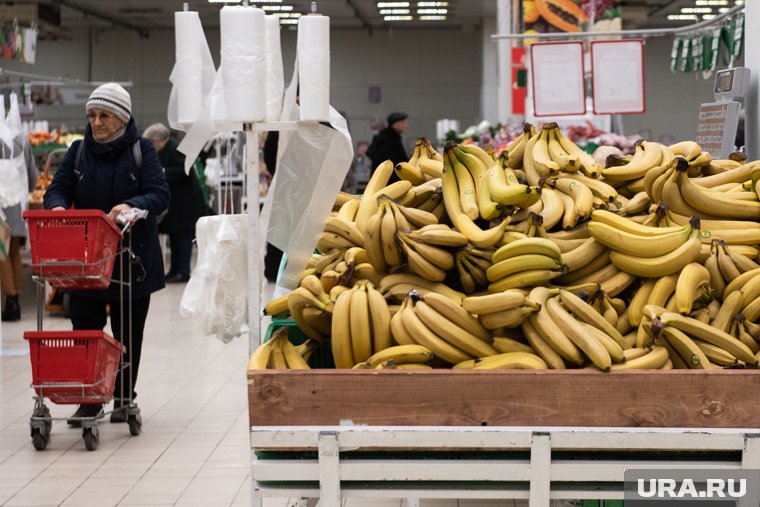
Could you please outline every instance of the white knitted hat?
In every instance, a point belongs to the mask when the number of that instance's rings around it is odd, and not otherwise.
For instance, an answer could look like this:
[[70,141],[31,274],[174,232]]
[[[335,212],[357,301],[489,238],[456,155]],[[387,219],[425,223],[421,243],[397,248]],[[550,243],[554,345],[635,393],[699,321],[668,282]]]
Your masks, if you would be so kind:
[[86,111],[89,112],[91,108],[101,108],[109,111],[126,123],[128,122],[131,116],[131,98],[128,92],[122,86],[117,83],[106,83],[95,89],[91,94],[86,104]]

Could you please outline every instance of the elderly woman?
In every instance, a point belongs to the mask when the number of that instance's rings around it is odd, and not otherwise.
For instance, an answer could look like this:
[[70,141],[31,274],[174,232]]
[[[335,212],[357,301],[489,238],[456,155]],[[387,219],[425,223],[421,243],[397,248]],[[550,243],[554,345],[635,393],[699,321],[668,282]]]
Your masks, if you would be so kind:
[[[87,291],[72,291],[70,302],[70,314],[74,330],[103,330],[107,321],[107,304],[110,308],[112,335],[127,347],[131,347],[131,364],[124,375],[126,385],[121,386],[121,375],[117,375],[111,422],[126,422],[125,404],[135,396],[134,389],[139,368],[144,329],[152,293],[164,287],[164,270],[157,229],[156,217],[169,207],[170,197],[168,186],[152,143],[142,138],[131,115],[131,99],[129,93],[117,83],[107,83],[94,90],[86,103],[87,126],[84,140],[73,144],[62,161],[44,197],[45,209],[61,210],[73,207],[80,209],[98,209],[107,212],[109,219],[116,221],[121,213],[132,208],[144,209],[149,212],[146,220],[137,221],[131,229],[131,245],[134,252],[131,283],[131,322],[125,322],[124,330],[131,326],[132,340],[121,336],[121,323],[130,317],[121,313],[119,285],[114,283],[105,290]],[[81,420],[75,418],[98,416],[103,404],[82,404],[68,423],[73,426],[81,426]],[[117,258],[113,274],[114,280],[119,278],[119,262]],[[133,389],[131,398],[127,389]]]
[[159,160],[164,169],[171,194],[171,205],[168,212],[159,225],[159,231],[169,235],[170,249],[170,268],[166,276],[166,283],[182,283],[189,281],[193,239],[195,235],[195,225],[198,219],[205,215],[206,206],[199,179],[194,167],[186,174],[184,168],[185,156],[177,150],[177,142],[170,137],[171,132],[165,124],[157,123],[149,126],[142,135],[152,142],[158,154]]

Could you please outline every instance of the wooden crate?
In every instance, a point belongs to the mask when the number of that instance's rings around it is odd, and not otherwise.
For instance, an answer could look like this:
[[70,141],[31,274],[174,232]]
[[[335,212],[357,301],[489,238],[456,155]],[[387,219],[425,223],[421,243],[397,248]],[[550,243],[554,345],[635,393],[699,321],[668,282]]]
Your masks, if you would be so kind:
[[701,371],[689,370],[616,372],[606,373],[591,370],[541,371],[455,371],[447,370],[401,371],[313,370],[293,371],[260,370],[248,372],[250,426],[287,426],[336,425],[345,419],[357,424],[377,426],[554,426],[719,428],[760,428],[760,370],[723,370]]

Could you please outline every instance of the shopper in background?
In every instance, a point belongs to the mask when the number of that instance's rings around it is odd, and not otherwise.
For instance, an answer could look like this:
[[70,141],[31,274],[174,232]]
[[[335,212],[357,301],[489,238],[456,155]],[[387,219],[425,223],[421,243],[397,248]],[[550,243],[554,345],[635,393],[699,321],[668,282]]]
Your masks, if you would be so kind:
[[[402,136],[405,132],[407,128],[407,114],[400,112],[393,112],[388,116],[387,121],[388,126],[375,136],[372,141],[366,152],[372,162],[372,172],[383,162],[390,159],[393,162],[394,166],[400,162],[409,160],[409,155],[403,143]],[[393,173],[389,182],[398,181],[399,178]]]
[[[6,298],[4,308],[2,312],[2,321],[18,321],[21,317],[21,310],[19,298],[22,286],[22,263],[20,249],[27,237],[26,225],[22,217],[22,205],[20,203],[3,209],[7,222],[11,229],[11,239],[7,259],[0,261],[0,286]],[[34,189],[38,173],[30,143],[25,139],[19,137],[14,142],[13,150],[8,149],[7,153],[17,154],[23,151],[26,170],[24,175],[27,180],[27,185],[30,192]]]
[[[116,221],[120,214],[134,207],[149,211],[147,219],[135,222],[131,229],[131,244],[134,255],[131,281],[131,321],[124,323],[124,329],[131,329],[131,339],[121,336],[121,323],[129,316],[123,316],[120,301],[120,285],[114,282],[104,291],[71,291],[70,314],[74,330],[102,330],[107,322],[107,305],[110,305],[111,333],[127,348],[131,347],[131,365],[123,375],[131,377],[132,398],[139,368],[144,328],[150,303],[150,294],[165,287],[163,260],[159,243],[156,218],[169,207],[170,197],[169,188],[156,152],[151,142],[141,138],[131,114],[131,99],[129,93],[117,83],[107,83],[94,90],[86,103],[87,125],[84,140],[72,144],[59,167],[45,195],[44,204],[46,209],[63,210],[73,207],[80,209],[98,209],[107,213],[110,220]],[[117,375],[111,422],[126,422],[126,413],[122,409],[128,401],[128,392],[122,397],[121,375]],[[102,410],[102,404],[81,404],[73,417],[94,417]],[[120,279],[119,258],[114,265],[113,279]],[[138,146],[143,160],[138,161],[134,151]],[[69,420],[71,426],[81,426],[81,421]]]
[[[262,155],[263,161],[270,178],[274,176],[276,169],[277,155],[279,143],[279,131],[270,131],[267,135],[264,143]],[[264,262],[264,273],[268,282],[275,283],[282,259],[283,253],[280,249],[268,242]]]
[[170,268],[166,276],[166,283],[183,283],[189,281],[192,250],[196,223],[199,218],[206,215],[207,205],[204,201],[202,188],[194,165],[188,174],[184,171],[185,155],[177,150],[178,143],[172,138],[170,129],[162,123],[151,124],[142,135],[152,142],[164,171],[171,195],[171,204],[168,211],[159,224],[159,232],[169,235],[171,255],[170,260]]

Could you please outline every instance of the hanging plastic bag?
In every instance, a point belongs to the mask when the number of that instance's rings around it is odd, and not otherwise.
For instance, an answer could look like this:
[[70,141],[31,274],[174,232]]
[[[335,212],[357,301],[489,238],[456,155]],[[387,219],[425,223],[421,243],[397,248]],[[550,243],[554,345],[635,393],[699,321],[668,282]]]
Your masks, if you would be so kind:
[[675,73],[679,68],[679,59],[682,49],[683,43],[683,39],[675,37],[674,39],[671,53],[670,70]]
[[219,215],[200,218],[196,225],[196,235],[198,247],[198,260],[183,294],[180,306],[180,316],[194,318],[205,335],[214,335],[226,343],[248,330],[247,299],[247,240],[246,231],[247,217],[243,215]]
[[740,58],[743,49],[744,29],[745,16],[742,14],[737,14],[736,20],[733,32],[733,42],[734,42],[732,54],[732,58]]

